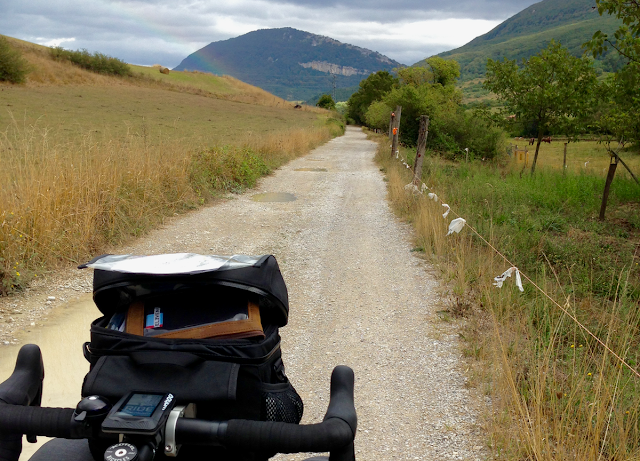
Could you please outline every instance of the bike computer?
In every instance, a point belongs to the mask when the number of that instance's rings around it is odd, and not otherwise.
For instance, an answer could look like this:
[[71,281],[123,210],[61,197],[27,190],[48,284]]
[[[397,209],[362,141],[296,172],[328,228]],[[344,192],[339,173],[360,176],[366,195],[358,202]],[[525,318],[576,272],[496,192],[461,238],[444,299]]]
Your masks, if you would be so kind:
[[152,435],[158,432],[166,421],[175,403],[175,397],[170,393],[158,393],[139,391],[134,391],[124,396],[111,410],[102,423],[102,430],[106,433],[129,434]]

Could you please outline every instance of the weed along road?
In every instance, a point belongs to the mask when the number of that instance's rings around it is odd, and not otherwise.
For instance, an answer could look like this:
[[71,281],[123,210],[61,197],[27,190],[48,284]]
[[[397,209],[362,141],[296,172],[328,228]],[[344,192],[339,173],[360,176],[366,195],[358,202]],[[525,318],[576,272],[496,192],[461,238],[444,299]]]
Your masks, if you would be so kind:
[[[274,254],[279,261],[290,295],[290,323],[280,331],[283,338],[283,358],[288,375],[305,402],[303,423],[321,422],[328,402],[330,373],[335,365],[344,364],[354,368],[356,379],[356,405],[359,419],[356,449],[358,460],[481,460],[487,455],[478,417],[480,404],[466,385],[456,324],[441,321],[436,312],[443,309],[436,292],[438,284],[428,263],[413,255],[410,229],[396,218],[386,202],[386,183],[373,158],[377,147],[356,128],[348,128],[347,133],[287,165],[261,181],[256,189],[231,197],[215,205],[172,220],[163,227],[125,247],[111,250],[115,253],[153,254],[176,252],[215,254]],[[90,292],[90,273],[87,269],[51,286],[35,288],[27,296],[9,300],[25,312],[55,295],[54,308],[45,312],[52,323],[36,321],[30,332],[16,333],[17,342],[42,341],[45,366],[44,404],[68,405],[75,405],[79,397],[80,382],[71,385],[51,369],[62,366],[80,380],[88,368],[79,345],[88,337],[89,320],[98,313],[84,294],[73,302],[69,293]],[[18,345],[0,347],[2,357],[1,380],[9,375]],[[278,455],[278,460],[301,459],[305,456]]]

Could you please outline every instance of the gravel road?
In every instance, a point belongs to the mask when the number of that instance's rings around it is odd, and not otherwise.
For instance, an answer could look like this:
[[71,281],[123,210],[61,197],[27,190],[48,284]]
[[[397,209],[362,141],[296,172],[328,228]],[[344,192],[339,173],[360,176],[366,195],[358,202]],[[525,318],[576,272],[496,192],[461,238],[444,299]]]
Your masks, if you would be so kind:
[[[279,262],[290,293],[290,324],[282,329],[283,355],[289,377],[305,402],[304,422],[320,422],[328,404],[329,376],[334,365],[344,364],[354,368],[356,379],[356,404],[359,420],[356,448],[358,460],[480,460],[488,457],[477,417],[482,404],[466,386],[456,323],[441,322],[436,312],[444,308],[437,294],[438,282],[430,265],[411,253],[411,229],[396,218],[386,202],[386,185],[373,159],[376,147],[358,130],[350,127],[345,135],[292,162],[261,181],[257,189],[171,221],[166,226],[116,252],[142,254],[189,252],[216,254],[274,254]],[[2,341],[13,342],[15,328],[30,325],[31,319],[42,318],[46,295],[56,296],[53,305],[72,292],[90,291],[89,271],[55,286],[34,288],[33,294],[0,303],[0,308],[7,318],[14,312],[22,319],[3,324]],[[256,201],[253,196],[262,193],[294,194],[294,201]],[[279,460],[305,458],[280,455]]]

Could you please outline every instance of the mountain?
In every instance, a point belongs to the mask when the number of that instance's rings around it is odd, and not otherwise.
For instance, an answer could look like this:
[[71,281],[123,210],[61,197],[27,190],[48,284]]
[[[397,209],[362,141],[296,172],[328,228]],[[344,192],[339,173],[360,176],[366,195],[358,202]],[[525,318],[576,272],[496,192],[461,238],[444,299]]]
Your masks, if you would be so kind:
[[222,75],[229,75],[256,86],[289,100],[307,100],[320,93],[333,93],[334,77],[336,88],[358,87],[359,82],[370,74],[380,70],[389,70],[403,65],[377,52],[340,42],[330,38],[290,28],[257,30],[229,40],[213,42],[185,58],[174,70],[195,70]]
[[[529,7],[505,21],[486,34],[478,37],[459,48],[438,55],[444,58],[454,59],[459,62],[461,67],[461,77],[462,81],[485,76],[487,59],[515,59],[519,61],[535,54],[546,47],[551,39],[558,41],[574,55],[580,57],[583,53],[582,44],[590,39],[595,31],[600,30],[607,33],[614,33],[621,21],[609,15],[600,16],[594,7],[596,0],[544,0]],[[617,53],[609,52],[597,60],[597,66],[604,70],[614,70],[622,63]],[[421,65],[422,61],[414,65]]]

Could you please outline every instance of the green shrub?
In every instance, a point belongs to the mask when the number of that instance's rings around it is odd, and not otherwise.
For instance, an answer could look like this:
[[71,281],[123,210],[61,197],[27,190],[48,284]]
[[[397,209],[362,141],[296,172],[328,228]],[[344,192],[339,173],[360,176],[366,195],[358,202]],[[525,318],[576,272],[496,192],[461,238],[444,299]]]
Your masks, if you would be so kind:
[[321,96],[316,104],[318,107],[330,110],[334,110],[336,109],[336,105],[331,95],[325,94]]
[[369,107],[364,116],[365,121],[370,128],[374,128],[384,130],[388,129],[389,124],[390,120],[390,110],[389,106],[385,103],[381,101],[374,101]]
[[22,56],[19,50],[14,48],[5,37],[0,36],[0,81],[6,81],[17,84],[25,82],[26,76],[29,72],[29,66],[26,60]]
[[51,48],[50,54],[55,60],[62,61],[68,61],[83,68],[94,72],[108,75],[125,76],[131,76],[132,72],[128,64],[117,58],[111,57],[97,52],[93,54],[89,53],[86,49],[74,51],[64,49],[60,47]]
[[482,118],[470,111],[459,110],[441,113],[440,118],[433,121],[433,135],[432,144],[433,148],[455,154],[460,154],[467,148],[469,149],[470,157],[475,158],[491,159],[504,150],[505,135],[503,130],[492,125]]

